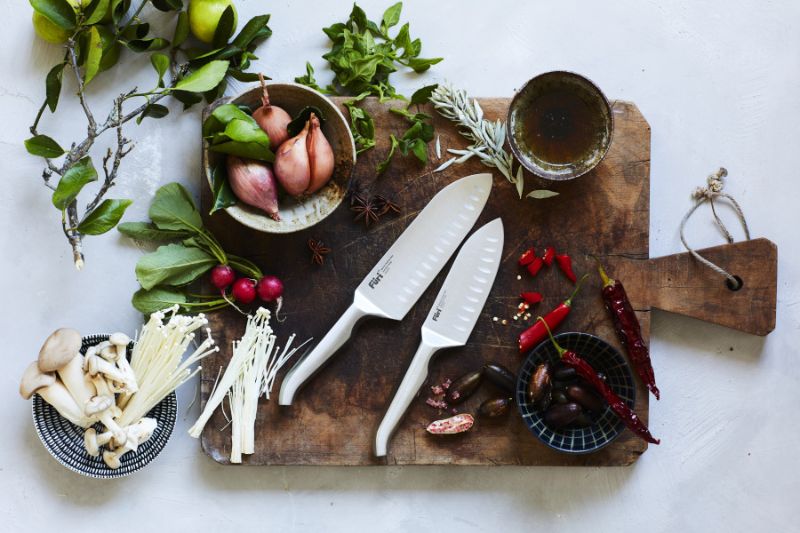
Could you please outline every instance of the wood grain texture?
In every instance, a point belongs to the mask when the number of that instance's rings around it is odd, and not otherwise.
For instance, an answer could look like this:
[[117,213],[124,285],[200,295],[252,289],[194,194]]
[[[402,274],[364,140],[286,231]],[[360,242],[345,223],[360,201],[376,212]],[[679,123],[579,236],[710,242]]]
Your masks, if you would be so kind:
[[[419,343],[421,325],[448,270],[447,266],[401,323],[377,319],[364,322],[353,337],[299,393],[294,405],[280,410],[276,401],[261,402],[258,413],[255,455],[244,457],[244,464],[370,465],[377,464],[546,465],[629,465],[647,449],[647,445],[628,431],[606,449],[587,456],[567,456],[546,448],[529,433],[516,412],[497,422],[479,421],[472,431],[449,439],[427,436],[423,426],[438,414],[424,403],[428,385],[410,408],[392,440],[387,460],[375,460],[371,454],[374,432]],[[540,290],[545,300],[533,311],[543,314],[563,300],[573,287],[556,268],[545,270],[533,281],[515,264],[518,256],[526,247],[552,245],[573,255],[577,273],[594,268],[588,254],[602,255],[612,276],[632,261],[648,264],[650,131],[647,123],[633,103],[615,102],[615,136],[608,156],[593,172],[572,182],[549,184],[527,176],[526,187],[551,187],[562,195],[545,201],[519,200],[513,187],[495,171],[495,187],[476,227],[500,215],[505,225],[505,254],[491,294],[467,346],[440,352],[431,363],[428,384],[456,377],[491,360],[516,370],[522,361],[517,352],[516,337],[528,325],[511,320],[521,290]],[[476,160],[433,175],[430,170],[439,164],[430,148],[433,161],[425,167],[411,158],[397,158],[383,177],[375,178],[374,167],[387,151],[389,133],[403,131],[404,121],[373,100],[366,105],[375,118],[378,147],[361,155],[353,178],[373,192],[395,199],[403,208],[402,216],[386,217],[368,230],[352,220],[352,214],[344,204],[319,226],[293,235],[265,235],[240,226],[222,213],[206,221],[228,250],[253,258],[267,272],[277,274],[285,281],[285,323],[275,325],[282,341],[293,331],[301,339],[322,336],[352,301],[353,290],[373,265],[438,190],[459,177],[487,170]],[[601,301],[599,278],[591,276],[561,331],[589,331],[620,347]],[[230,357],[230,342],[242,334],[245,320],[233,310],[213,314],[210,324],[223,351],[203,364],[201,393],[205,404],[218,371]],[[218,410],[202,435],[203,449],[216,461],[228,463],[230,434],[222,414]],[[624,280],[637,309],[645,338],[649,338],[650,313],[644,275]],[[452,124],[433,114],[443,150],[467,145]],[[323,266],[312,265],[306,242],[310,238],[324,241],[333,250]],[[509,99],[481,99],[487,118],[504,118]],[[462,410],[474,412],[482,401],[497,393],[487,384],[463,404]],[[636,411],[647,421],[648,397],[640,383],[637,388]],[[491,320],[494,316],[510,319],[507,327]],[[203,204],[207,211],[209,195],[203,186]]]

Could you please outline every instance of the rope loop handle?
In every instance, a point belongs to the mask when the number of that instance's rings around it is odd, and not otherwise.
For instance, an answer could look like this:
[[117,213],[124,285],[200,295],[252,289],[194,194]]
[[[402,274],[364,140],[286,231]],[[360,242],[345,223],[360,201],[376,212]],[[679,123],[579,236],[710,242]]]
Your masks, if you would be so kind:
[[745,216],[738,202],[730,195],[723,191],[725,183],[724,179],[727,175],[727,169],[720,167],[718,171],[708,176],[706,187],[699,187],[694,190],[692,196],[696,201],[695,205],[689,210],[683,218],[680,225],[680,238],[685,248],[701,263],[726,278],[729,286],[732,290],[738,290],[741,286],[741,280],[718,265],[703,257],[687,243],[684,232],[687,221],[701,205],[707,202],[710,204],[715,223],[729,244],[734,242],[733,237],[717,213],[714,201],[720,198],[728,200],[732,206],[744,230],[746,241],[751,239]]

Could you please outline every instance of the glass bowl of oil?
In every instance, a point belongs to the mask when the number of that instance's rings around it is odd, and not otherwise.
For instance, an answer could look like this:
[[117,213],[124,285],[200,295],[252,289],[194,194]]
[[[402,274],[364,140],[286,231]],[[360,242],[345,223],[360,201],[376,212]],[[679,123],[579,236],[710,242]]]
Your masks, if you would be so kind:
[[568,71],[554,71],[538,75],[526,83],[513,98],[509,108],[507,123],[508,142],[515,157],[529,171],[542,178],[559,181],[573,179],[588,173],[603,160],[611,144],[613,125],[611,107],[605,96],[595,84],[583,76]]

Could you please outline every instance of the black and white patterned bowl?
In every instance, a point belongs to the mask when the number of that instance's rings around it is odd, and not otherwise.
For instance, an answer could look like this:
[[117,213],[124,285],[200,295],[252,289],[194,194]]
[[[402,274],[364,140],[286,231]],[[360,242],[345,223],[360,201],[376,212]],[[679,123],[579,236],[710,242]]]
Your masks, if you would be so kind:
[[[537,411],[529,401],[527,392],[532,375],[539,364],[547,362],[553,365],[559,361],[559,355],[548,338],[532,350],[523,364],[518,374],[516,397],[518,407],[523,420],[531,432],[546,445],[558,451],[576,454],[584,454],[594,452],[610,444],[625,428],[624,424],[609,407],[589,427],[572,429],[554,429],[547,426],[543,419],[543,412]],[[588,362],[596,371],[606,374],[608,384],[632,409],[635,401],[635,382],[627,361],[616,349],[598,337],[584,333],[571,332],[557,335],[556,339],[563,348],[574,351]]]
[[[124,477],[141,469],[151,462],[164,448],[173,431],[177,416],[177,398],[174,391],[146,415],[157,420],[157,427],[150,439],[140,445],[137,452],[129,452],[121,457],[119,469],[111,469],[104,462],[102,456],[93,457],[88,454],[84,446],[84,429],[73,424],[64,418],[38,395],[33,395],[32,408],[34,425],[38,435],[44,446],[57,461],[70,470],[89,477],[104,479]],[[110,335],[93,335],[84,337],[80,353],[85,353],[88,348],[108,339]],[[101,424],[94,426],[100,433]]]

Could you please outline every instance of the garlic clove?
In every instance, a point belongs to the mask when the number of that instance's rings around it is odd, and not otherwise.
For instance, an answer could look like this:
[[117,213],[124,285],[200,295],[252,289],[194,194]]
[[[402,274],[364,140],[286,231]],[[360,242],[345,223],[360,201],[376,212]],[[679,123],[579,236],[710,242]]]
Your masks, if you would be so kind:
[[301,196],[309,186],[311,175],[310,162],[306,142],[310,126],[310,120],[298,135],[285,141],[276,152],[274,163],[274,173],[276,178],[287,193],[293,196]]
[[277,193],[277,184],[272,170],[269,165],[258,161],[241,158],[230,154],[227,158],[227,166],[228,180],[235,195],[240,201],[264,211],[269,216],[276,221],[280,220]]
[[310,164],[310,182],[306,194],[312,194],[326,185],[333,175],[334,167],[334,154],[331,146],[321,129],[319,119],[312,112],[309,119],[310,126],[307,138],[307,148]]

